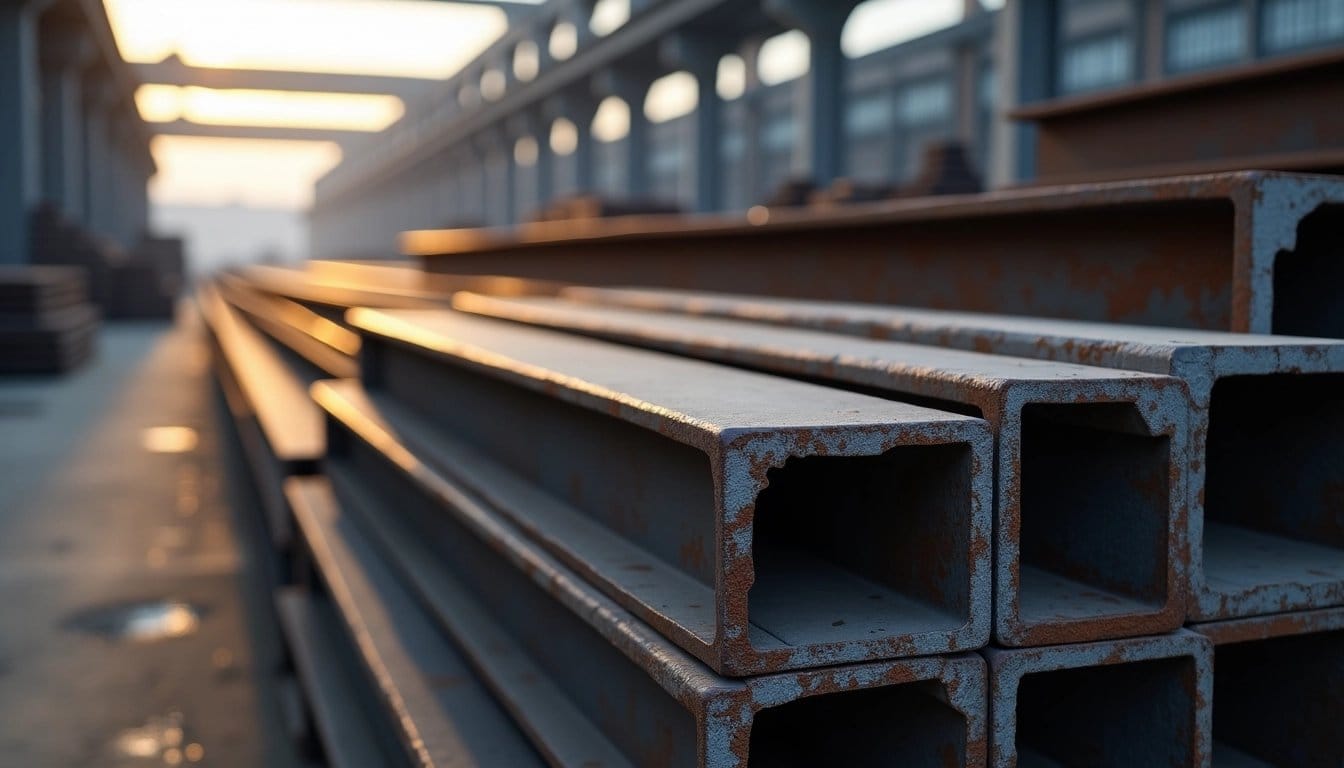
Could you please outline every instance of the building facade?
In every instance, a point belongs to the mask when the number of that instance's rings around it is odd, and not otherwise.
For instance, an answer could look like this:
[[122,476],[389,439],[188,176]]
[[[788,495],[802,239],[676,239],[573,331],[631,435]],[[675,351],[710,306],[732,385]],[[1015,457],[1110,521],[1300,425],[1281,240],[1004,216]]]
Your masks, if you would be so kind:
[[[810,0],[630,0],[618,24],[610,24],[609,0],[551,0],[512,25],[510,32],[391,128],[348,150],[345,161],[319,182],[310,221],[314,257],[384,257],[396,253],[396,233],[411,229],[519,223],[559,197],[581,193],[675,205],[685,211],[741,210],[764,201],[787,180],[803,179],[822,187],[839,178],[892,187],[912,178],[929,143],[956,140],[987,187],[1031,182],[1036,176],[1040,138],[1036,125],[1011,119],[1013,111],[1198,77],[1260,62],[1344,48],[1344,0],[1010,0],[999,10],[971,0],[962,4],[961,20],[942,29],[851,60],[841,50],[842,31],[857,3]],[[800,77],[769,84],[760,76],[758,55],[766,39],[797,29],[810,39],[810,67]],[[641,109],[652,83],[673,72],[687,72],[698,85],[697,104],[691,113],[657,123]],[[594,121],[612,96],[624,103],[628,126],[618,138],[603,136]],[[725,95],[721,86],[722,57],[732,54],[741,61],[740,87]]]

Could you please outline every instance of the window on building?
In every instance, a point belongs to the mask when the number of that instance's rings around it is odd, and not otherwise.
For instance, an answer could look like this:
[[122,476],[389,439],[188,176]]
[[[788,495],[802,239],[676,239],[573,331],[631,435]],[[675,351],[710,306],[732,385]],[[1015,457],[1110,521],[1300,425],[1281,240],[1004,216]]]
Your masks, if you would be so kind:
[[673,145],[658,148],[651,153],[649,164],[650,171],[656,175],[663,176],[676,176],[683,166],[681,146]]
[[946,80],[934,80],[908,85],[902,89],[898,98],[897,115],[900,123],[905,126],[920,126],[947,120],[951,117],[953,101],[952,89]]
[[1267,53],[1277,53],[1313,47],[1325,43],[1344,40],[1344,0],[1264,0],[1261,21],[1261,47]]
[[1183,72],[1238,60],[1246,55],[1247,21],[1243,6],[1237,4],[1175,15],[1168,20],[1165,45],[1166,69],[1171,72]]
[[894,122],[894,106],[889,94],[880,92],[853,96],[850,100],[847,117],[847,128],[850,135],[856,137],[863,137],[890,131]]
[[608,35],[617,30],[627,22],[630,16],[630,0],[600,0],[594,5],[588,28],[599,37]]
[[498,69],[490,69],[484,72],[480,80],[479,89],[480,95],[488,101],[496,101],[504,96],[506,88],[506,78],[504,72]]
[[548,43],[548,51],[551,57],[557,61],[567,60],[577,51],[578,43],[578,33],[574,25],[568,22],[560,22],[553,28]]
[[1060,55],[1058,79],[1060,91],[1065,94],[1077,93],[1119,84],[1133,79],[1134,63],[1134,49],[1128,35],[1123,31],[1105,35],[1068,43],[1063,48]]
[[758,76],[762,84],[770,86],[796,79],[807,73],[810,68],[810,41],[804,33],[798,30],[791,30],[770,38],[764,42],[758,52],[757,67]]
[[720,99],[731,102],[744,94],[746,85],[746,62],[741,56],[734,54],[729,54],[722,57],[719,62],[716,75],[716,91]]
[[791,149],[795,141],[796,135],[796,126],[792,115],[783,115],[767,122],[762,132],[761,145],[767,151],[775,152],[786,149]]
[[540,60],[540,50],[534,41],[526,40],[519,43],[514,50],[513,67],[514,74],[520,81],[527,82],[533,80],[539,72]]
[[723,135],[720,145],[720,149],[721,157],[727,161],[735,161],[741,158],[745,155],[746,143],[744,135],[739,131],[732,131]]

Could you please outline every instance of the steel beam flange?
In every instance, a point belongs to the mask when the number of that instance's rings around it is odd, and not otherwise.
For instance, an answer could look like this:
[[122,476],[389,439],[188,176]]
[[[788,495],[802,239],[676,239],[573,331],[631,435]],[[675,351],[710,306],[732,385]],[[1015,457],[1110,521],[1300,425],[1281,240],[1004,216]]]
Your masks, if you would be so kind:
[[479,497],[417,459],[378,416],[356,381],[317,385],[317,396],[331,408],[332,450],[326,467],[344,518],[371,539],[468,660],[477,675],[551,765],[734,767],[749,765],[821,764],[834,760],[850,766],[907,764],[984,765],[986,714],[985,665],[976,654],[921,657],[770,674],[744,679],[721,678],[549,555]]
[[1006,767],[1022,764],[1088,765],[1099,768],[1146,765],[1209,767],[1213,673],[1212,646],[1205,637],[1182,629],[1174,634],[1081,644],[1020,649],[987,649],[982,652],[989,664],[991,724],[989,766]]
[[537,224],[515,229],[412,232],[402,234],[402,250],[424,259],[427,270],[450,275],[497,274],[597,285],[634,285],[851,301],[1235,331],[1344,337],[1344,264],[1334,249],[1344,223],[1344,182],[1337,177],[1265,172],[1244,172],[1025,189],[854,205],[840,211],[771,209],[764,223],[751,223],[738,214],[700,217],[636,217],[600,222]]
[[981,416],[997,433],[995,493],[995,639],[1004,646],[1043,645],[1149,634],[1173,630],[1183,623],[1187,590],[1187,423],[1190,403],[1180,380],[1152,374],[983,354],[743,322],[577,304],[550,298],[501,299],[460,292],[453,302],[457,309],[837,386]]
[[1197,621],[1344,606],[1344,456],[1344,343],[1339,340],[1240,334],[865,305],[652,291],[608,291],[575,289],[566,295],[592,302],[747,320],[926,345],[1149,372],[1185,380],[1191,394],[1189,491],[1191,555],[1189,617]]
[[1215,658],[1213,744],[1215,765],[1258,764],[1307,766],[1330,768],[1344,764],[1344,657],[1344,608],[1329,609],[1243,618],[1193,625],[1192,629],[1213,641]]
[[432,460],[470,486],[491,494],[495,505],[551,551],[626,607],[721,673],[740,675],[853,661],[969,650],[986,644],[989,632],[992,439],[984,420],[451,312],[354,310],[349,319],[362,333],[363,383],[406,415],[396,423]]

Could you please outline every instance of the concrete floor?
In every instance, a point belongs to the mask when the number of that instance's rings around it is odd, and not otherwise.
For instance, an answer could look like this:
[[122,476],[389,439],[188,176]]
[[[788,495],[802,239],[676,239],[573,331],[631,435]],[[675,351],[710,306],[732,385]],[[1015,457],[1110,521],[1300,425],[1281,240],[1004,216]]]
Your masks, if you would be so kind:
[[176,325],[107,325],[97,362],[63,378],[0,378],[0,694],[0,766],[149,766],[153,765],[286,766],[299,764],[286,737],[273,674],[279,662],[278,631],[245,543],[254,500],[239,474],[237,457],[221,433],[217,399],[198,322],[188,315]]

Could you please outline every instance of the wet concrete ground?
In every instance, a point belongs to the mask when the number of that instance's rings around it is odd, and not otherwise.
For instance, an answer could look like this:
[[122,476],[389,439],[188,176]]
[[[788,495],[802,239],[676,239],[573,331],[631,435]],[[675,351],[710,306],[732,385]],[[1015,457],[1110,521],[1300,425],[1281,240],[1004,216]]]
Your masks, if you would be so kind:
[[285,733],[273,671],[279,663],[279,637],[245,543],[252,496],[239,478],[238,457],[225,446],[205,345],[193,316],[176,325],[107,325],[97,362],[65,378],[0,378],[0,766],[299,766]]

